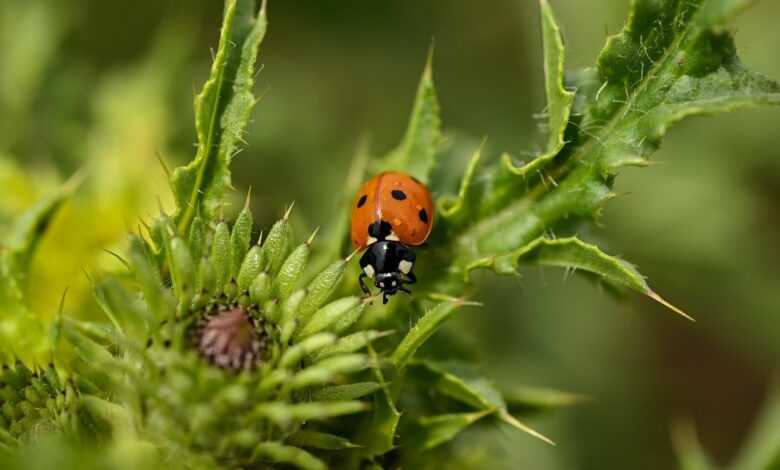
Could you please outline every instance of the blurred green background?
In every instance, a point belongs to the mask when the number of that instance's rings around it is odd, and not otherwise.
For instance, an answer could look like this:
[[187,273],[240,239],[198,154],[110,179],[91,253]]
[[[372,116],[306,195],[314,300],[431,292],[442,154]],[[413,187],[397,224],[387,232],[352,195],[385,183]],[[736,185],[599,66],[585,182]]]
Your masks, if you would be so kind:
[[[578,276],[565,277],[561,270],[525,270],[521,280],[478,275],[485,307],[466,313],[447,326],[450,334],[480,350],[486,373],[500,383],[550,386],[588,395],[592,400],[532,423],[559,443],[555,449],[514,431],[471,431],[458,438],[452,468],[467,468],[474,453],[493,454],[496,468],[568,469],[675,468],[670,432],[678,423],[694,422],[704,447],[722,463],[732,458],[750,429],[780,365],[780,223],[780,110],[762,109],[714,118],[690,120],[673,130],[650,168],[624,172],[616,188],[623,196],[608,205],[601,225],[582,229],[585,237],[637,264],[655,289],[699,319],[689,325],[649,300],[635,296],[620,301]],[[119,269],[118,263],[102,249],[122,249],[122,237],[161,203],[172,206],[159,156],[172,166],[185,162],[194,152],[192,97],[206,77],[223,7],[218,0],[143,0],[116,2],[93,0],[3,0],[0,7],[0,227],[81,168],[87,181],[54,223],[35,260],[30,291],[34,312],[51,317],[64,287],[70,287],[69,310],[91,317],[95,311],[83,272]],[[537,3],[529,0],[370,1],[272,1],[268,36],[262,47],[258,94],[264,95],[247,134],[248,145],[234,162],[234,184],[241,190],[253,187],[255,217],[267,226],[293,198],[304,227],[325,226],[338,210],[337,196],[360,140],[367,137],[375,154],[387,151],[401,136],[430,43],[435,42],[434,72],[450,143],[457,148],[471,148],[486,136],[492,158],[504,149],[521,157],[544,142],[533,115],[544,110]],[[626,0],[551,0],[566,36],[568,69],[591,65],[607,35],[620,29],[628,9]],[[766,0],[742,16],[734,26],[742,59],[753,69],[779,79],[780,3]],[[444,170],[454,184],[465,162],[457,158]]]

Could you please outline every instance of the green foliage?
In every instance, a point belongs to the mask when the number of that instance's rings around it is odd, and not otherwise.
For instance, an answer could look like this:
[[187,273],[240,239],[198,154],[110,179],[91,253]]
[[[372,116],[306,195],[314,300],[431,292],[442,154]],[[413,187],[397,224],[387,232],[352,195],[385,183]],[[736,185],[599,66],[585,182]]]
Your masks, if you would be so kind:
[[[490,269],[500,274],[516,274],[519,267],[535,264],[556,266],[589,274],[610,285],[640,292],[682,315],[688,316],[655,293],[634,266],[576,237],[581,222],[597,219],[605,202],[617,196],[612,189],[618,170],[627,165],[644,166],[670,126],[688,116],[729,111],[744,107],[780,103],[780,86],[745,69],[738,60],[731,36],[722,26],[743,4],[732,2],[637,1],[633,2],[631,15],[623,31],[609,39],[594,68],[577,73],[575,81],[564,83],[562,39],[548,2],[541,1],[547,104],[548,141],[546,150],[528,164],[515,164],[512,157],[505,154],[496,165],[485,165],[485,148],[476,149],[468,165],[457,196],[444,195],[438,202],[440,216],[428,255],[436,269],[424,270],[416,296],[427,293],[435,299],[464,295],[472,269]],[[412,362],[421,342],[430,337],[451,313],[444,302],[435,307],[412,328],[390,357],[403,379],[403,367]],[[429,446],[439,445],[480,420],[481,416],[446,411],[421,421]],[[418,119],[419,110],[432,109],[433,93],[419,93],[403,143],[418,135],[428,135],[430,120]],[[500,419],[539,437],[543,437],[512,417],[503,406],[494,405]],[[398,168],[403,162],[396,151],[381,160],[380,168]],[[400,168],[428,181],[418,165],[408,163]],[[419,90],[428,89],[430,76],[425,72]],[[432,144],[428,146],[437,159],[442,155]],[[442,192],[434,180],[433,193]],[[394,404],[390,397],[379,404]]]
[[[234,221],[223,220],[222,211],[231,182],[230,166],[256,100],[253,94],[256,56],[266,28],[265,8],[250,0],[226,0],[221,34],[210,76],[194,103],[198,151],[190,163],[173,171],[170,181],[177,206],[171,216],[162,210],[145,235],[133,234],[122,262],[127,271],[92,280],[94,297],[109,323],[64,318],[53,325],[54,350],[62,333],[74,358],[62,361],[72,380],[54,369],[32,370],[20,362],[4,370],[1,389],[0,454],[15,466],[21,444],[51,445],[64,464],[77,465],[82,443],[97,450],[94,466],[108,466],[131,454],[148,467],[212,468],[216,467],[389,468],[420,463],[464,434],[505,424],[546,442],[553,442],[523,422],[526,416],[580,402],[578,394],[523,387],[501,389],[469,361],[437,358],[428,342],[462,306],[475,306],[469,273],[479,268],[515,275],[519,267],[537,264],[585,272],[611,285],[638,291],[681,313],[656,294],[632,265],[576,237],[582,222],[597,218],[604,203],[615,196],[612,187],[619,168],[645,164],[671,125],[688,116],[728,111],[748,106],[780,103],[780,86],[742,67],[725,24],[750,2],[738,1],[635,0],[625,29],[608,40],[594,67],[565,79],[563,40],[549,3],[541,1],[548,136],[545,149],[530,162],[519,164],[508,153],[489,166],[485,148],[477,149],[467,167],[458,195],[439,198],[439,218],[412,303],[396,298],[389,308],[370,305],[377,299],[355,297],[352,256],[342,252],[345,236],[336,229],[319,260],[309,263],[315,231],[305,243],[295,239],[290,207],[266,234],[256,238],[249,199]],[[405,135],[394,151],[365,165],[374,170],[404,170],[430,185],[435,194],[445,193],[433,171],[442,163],[440,110],[433,82],[431,53],[425,67]],[[4,246],[0,266],[3,276],[4,323],[11,313],[27,313],[21,301],[25,274],[34,250],[52,216],[73,188],[69,185],[20,219]],[[776,449],[761,430],[735,468],[770,468],[776,461]],[[707,460],[689,438],[679,446],[687,466],[696,469]],[[348,186],[361,179],[364,165],[360,161]],[[775,429],[773,410],[762,428]]]
[[44,325],[29,309],[26,297],[27,283],[30,265],[37,248],[46,233],[48,227],[58,211],[77,188],[81,178],[76,177],[56,192],[42,199],[20,216],[12,225],[0,245],[0,355],[4,352],[21,351],[24,356],[43,354],[48,348]]
[[568,124],[575,93],[565,88],[564,65],[564,48],[562,38],[552,10],[547,0],[540,0],[544,50],[545,92],[547,100],[547,126],[549,133],[547,147],[544,153],[536,157],[528,164],[518,167],[514,166],[510,155],[506,154],[502,155],[502,164],[514,173],[524,177],[534,174],[539,171],[557,155],[565,145],[564,135]]
[[[667,302],[656,293],[650,289],[642,275],[637,271],[635,267],[623,260],[605,254],[594,245],[587,244],[574,237],[558,239],[551,239],[540,237],[508,256],[493,260],[496,271],[513,267],[516,259],[518,263],[527,265],[534,264],[563,267],[568,269],[577,270],[597,275],[604,281],[618,287],[627,288],[646,295],[664,305],[689,320],[694,320],[677,308]],[[508,262],[510,267],[504,268],[498,266],[504,262]]]
[[65,185],[58,191],[37,202],[33,207],[19,217],[7,233],[2,243],[2,251],[0,261],[0,272],[5,281],[2,287],[3,292],[8,289],[15,291],[4,293],[3,297],[14,297],[19,299],[23,296],[22,292],[33,255],[53,218],[61,206],[72,194],[81,179],[75,177],[71,182]]
[[43,369],[32,370],[18,360],[13,364],[3,364],[0,374],[0,452],[21,444],[35,442],[53,432],[72,433],[89,433],[88,424],[81,421],[77,409],[77,392],[72,382],[63,380],[58,374],[53,364]]
[[[65,321],[65,336],[78,354],[78,370],[91,383],[96,384],[101,393],[85,393],[80,403],[89,414],[112,430],[114,437],[129,435],[144,442],[177,442],[170,452],[186,466],[208,461],[210,465],[237,465],[263,461],[292,463],[303,468],[322,468],[323,462],[306,451],[284,444],[287,437],[298,433],[303,425],[365,410],[368,406],[357,399],[377,389],[354,383],[362,393],[348,392],[349,378],[367,368],[367,356],[358,352],[380,335],[369,335],[361,343],[346,335],[342,344],[332,330],[333,312],[339,313],[359,305],[357,297],[337,299],[318,310],[307,323],[301,307],[325,303],[340,277],[318,275],[305,291],[320,293],[276,320],[269,318],[262,306],[252,302],[248,288],[237,288],[234,282],[194,292],[189,286],[209,284],[198,281],[188,243],[176,236],[164,237],[162,250],[171,254],[157,270],[154,259],[144,254],[139,237],[130,237],[131,269],[146,295],[138,300],[126,287],[109,279],[98,286],[99,303],[117,326],[105,329],[72,320]],[[222,260],[206,258],[207,264],[227,265],[236,248],[245,255],[237,270],[229,268],[225,277],[232,280],[247,272],[247,263],[255,263],[258,255],[233,242]],[[158,272],[170,271],[174,292],[164,287]],[[205,229],[204,239],[214,239],[223,221],[213,229]],[[279,270],[269,269],[256,275],[275,279]],[[173,232],[173,221],[163,215],[164,230]],[[240,216],[233,227],[233,234],[239,228]],[[339,393],[333,386],[343,387]]]
[[425,314],[408,333],[394,351],[391,357],[391,361],[397,368],[401,369],[405,367],[415,354],[421,345],[455,312],[457,307],[463,305],[463,301],[446,301],[439,304],[433,309]]
[[418,87],[414,105],[405,135],[397,148],[392,151],[374,166],[376,171],[388,170],[403,168],[410,174],[422,181],[427,183],[435,163],[435,158],[441,139],[441,128],[440,109],[434,86],[432,68],[433,48],[431,48],[423,74]]
[[175,170],[171,179],[177,203],[177,211],[174,217],[179,234],[186,234],[199,208],[208,218],[213,218],[222,204],[226,189],[230,188],[229,164],[236,151],[256,100],[252,93],[257,53],[266,30],[265,8],[256,16],[254,0],[234,0],[226,2],[220,44],[217,50],[209,79],[195,100],[195,114],[198,148],[195,158],[186,166]]
[[[739,5],[726,2],[649,2],[637,1],[625,30],[610,39],[598,59],[598,67],[581,73],[576,84],[577,99],[572,105],[573,120],[567,127],[556,125],[562,98],[549,92],[551,80],[560,81],[560,74],[549,66],[549,56],[561,54],[548,10],[543,7],[543,24],[547,25],[545,34],[551,133],[567,143],[552,159],[543,155],[529,164],[534,168],[549,162],[537,175],[518,172],[507,157],[498,167],[485,170],[486,177],[479,181],[480,171],[470,168],[463,181],[459,199],[443,201],[442,217],[449,223],[447,228],[454,237],[452,252],[459,253],[451,270],[466,275],[474,268],[489,267],[501,273],[514,272],[515,255],[546,233],[573,232],[577,220],[597,217],[602,205],[614,196],[612,186],[616,172],[625,165],[645,165],[647,157],[656,149],[669,126],[687,116],[728,111],[747,106],[778,102],[780,90],[777,84],[744,69],[737,58],[731,36],[720,27]],[[479,152],[472,161],[472,167],[479,164]]]

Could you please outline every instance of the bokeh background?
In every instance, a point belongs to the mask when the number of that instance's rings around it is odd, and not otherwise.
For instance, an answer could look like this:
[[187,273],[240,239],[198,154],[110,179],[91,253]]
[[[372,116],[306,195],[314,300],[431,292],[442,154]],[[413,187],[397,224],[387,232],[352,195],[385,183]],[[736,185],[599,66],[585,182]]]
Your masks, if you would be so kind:
[[[639,295],[619,300],[583,279],[555,270],[524,270],[521,280],[478,276],[485,307],[460,316],[447,327],[450,334],[479,349],[486,374],[500,383],[550,386],[591,396],[591,400],[532,422],[559,443],[555,449],[512,430],[472,431],[460,437],[452,451],[452,468],[467,468],[474,453],[491,454],[498,469],[660,469],[676,467],[670,435],[675,427],[694,422],[703,445],[720,463],[732,459],[754,423],[780,365],[780,199],[780,109],[761,109],[713,118],[689,120],[673,130],[650,168],[624,171],[616,186],[622,197],[608,204],[601,224],[583,230],[584,237],[637,264],[655,289],[699,319],[691,325]],[[221,18],[222,2],[215,0],[143,0],[112,2],[97,0],[5,0],[0,3],[0,226],[78,171],[86,173],[85,184],[56,219],[35,260],[30,295],[35,313],[51,317],[65,287],[70,287],[69,311],[88,317],[96,314],[84,272],[118,269],[117,261],[102,249],[121,250],[123,235],[162,203],[170,208],[171,198],[160,158],[174,167],[194,154],[192,98],[206,77]],[[263,95],[247,134],[248,147],[234,161],[234,184],[242,191],[252,186],[256,219],[268,225],[292,199],[304,227],[325,226],[338,210],[338,195],[360,141],[368,141],[376,154],[392,148],[402,133],[429,45],[435,43],[434,73],[450,144],[470,149],[486,136],[493,159],[503,149],[522,157],[543,143],[534,114],[544,111],[538,5],[530,0],[279,1],[269,5],[270,31],[262,47],[258,92]],[[566,37],[568,69],[591,65],[608,34],[619,30],[629,9],[626,0],[551,0]],[[765,0],[734,23],[740,54],[749,67],[779,79],[780,3]],[[465,163],[455,157],[445,170],[454,179]]]

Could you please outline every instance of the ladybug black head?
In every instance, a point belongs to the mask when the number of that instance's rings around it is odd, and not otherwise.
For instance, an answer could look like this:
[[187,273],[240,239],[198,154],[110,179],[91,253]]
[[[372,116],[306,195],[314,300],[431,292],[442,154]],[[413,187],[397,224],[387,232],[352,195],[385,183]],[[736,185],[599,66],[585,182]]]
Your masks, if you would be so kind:
[[392,226],[387,222],[383,220],[379,220],[369,225],[368,230],[369,237],[373,238],[374,240],[379,241],[384,240],[391,235],[392,231]]
[[374,279],[374,284],[383,294],[383,303],[387,302],[389,296],[395,295],[399,291],[411,293],[404,285],[416,283],[416,277],[412,271],[415,255],[414,251],[409,247],[399,242],[390,240],[383,240],[370,245],[360,260],[361,272],[359,279],[362,290],[367,294],[371,294],[364,281],[366,277]]

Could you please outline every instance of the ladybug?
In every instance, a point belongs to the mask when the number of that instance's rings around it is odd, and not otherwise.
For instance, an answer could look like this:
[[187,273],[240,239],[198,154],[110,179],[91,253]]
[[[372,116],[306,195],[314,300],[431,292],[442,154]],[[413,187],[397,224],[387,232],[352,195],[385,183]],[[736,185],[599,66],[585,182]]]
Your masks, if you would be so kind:
[[356,194],[352,206],[351,240],[358,249],[366,249],[360,260],[361,273],[359,277],[360,286],[364,293],[371,294],[365,283],[365,278],[374,279],[375,285],[383,294],[383,303],[387,303],[388,297],[400,292],[412,293],[403,285],[416,283],[416,277],[412,270],[416,257],[413,247],[421,245],[426,241],[432,229],[434,218],[434,207],[431,195],[425,185],[415,178],[405,173],[392,171],[380,173],[365,183]]

